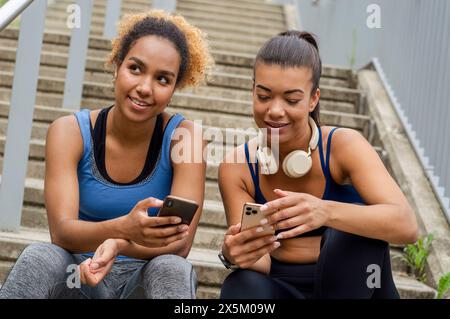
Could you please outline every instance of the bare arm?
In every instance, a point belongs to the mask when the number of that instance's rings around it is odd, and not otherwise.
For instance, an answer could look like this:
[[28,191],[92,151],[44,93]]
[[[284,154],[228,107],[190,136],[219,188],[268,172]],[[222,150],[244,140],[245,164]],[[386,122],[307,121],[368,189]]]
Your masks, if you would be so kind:
[[363,206],[326,201],[326,209],[330,216],[328,226],[344,231],[371,238],[381,239],[391,243],[403,244],[416,242],[418,235],[418,228],[415,215],[405,196],[387,171],[378,155],[368,142],[357,132],[347,129],[339,129],[333,138],[333,155],[338,165],[342,167],[342,173],[350,177],[353,184],[367,205]]
[[366,204],[360,205],[322,200],[308,194],[283,191],[275,191],[280,198],[266,204],[268,214],[272,212],[267,221],[277,229],[295,228],[279,234],[282,238],[291,238],[325,225],[339,230],[370,238],[378,239],[397,244],[413,243],[417,240],[418,232],[417,222],[414,213],[402,192],[387,171],[376,152],[366,140],[357,132],[349,129],[340,129],[335,134],[333,141],[331,170],[336,176],[351,179],[352,183]]
[[48,130],[46,142],[46,154],[45,185],[44,190],[50,233],[52,242],[74,253],[94,251],[105,239],[115,236],[125,237],[121,228],[122,219],[118,219],[95,223],[78,220],[79,202],[79,197],[77,171],[77,166],[83,152],[83,142],[76,118],[72,116],[67,116],[57,120],[51,124]]
[[[201,216],[204,197],[205,178],[206,170],[206,162],[203,158],[203,151],[207,143],[203,140],[201,128],[197,127],[200,133],[194,133],[194,123],[190,121],[183,121],[178,128],[180,133],[186,134],[187,138],[183,138],[179,141],[172,141],[172,150],[181,148],[185,152],[189,152],[191,156],[186,158],[182,163],[171,156],[174,176],[171,190],[171,194],[177,196],[193,200],[200,205],[187,231],[187,236],[170,244],[166,247],[158,248],[149,248],[141,246],[131,242],[120,247],[120,253],[129,256],[133,256],[137,258],[146,259],[163,254],[176,254],[183,257],[187,257],[191,248],[194,238],[197,226]],[[177,154],[174,150],[172,153]]]
[[255,229],[246,230],[241,233],[238,232],[240,225],[243,205],[247,202],[254,202],[254,198],[249,194],[243,176],[249,174],[247,164],[236,164],[232,162],[237,152],[244,152],[243,147],[241,146],[229,153],[225,160],[219,167],[219,185],[225,209],[227,221],[229,228],[226,235],[222,249],[224,256],[231,262],[243,268],[250,269],[264,273],[269,273],[271,264],[270,255],[269,253],[276,248],[274,245],[275,238],[272,236],[266,236],[256,240],[252,240],[257,234]]

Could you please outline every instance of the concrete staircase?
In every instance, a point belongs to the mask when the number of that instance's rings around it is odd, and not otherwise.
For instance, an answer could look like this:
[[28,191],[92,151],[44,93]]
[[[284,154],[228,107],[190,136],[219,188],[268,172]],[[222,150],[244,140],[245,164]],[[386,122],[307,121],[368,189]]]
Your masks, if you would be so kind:
[[[208,33],[216,65],[209,77],[208,84],[198,88],[185,90],[176,94],[169,108],[169,112],[178,112],[193,120],[202,120],[204,125],[221,129],[253,127],[250,90],[253,57],[259,46],[271,36],[285,29],[285,21],[282,7],[257,0],[229,1],[198,0],[179,0],[177,11]],[[72,113],[61,108],[70,31],[65,26],[67,5],[72,1],[64,0],[50,6],[46,24],[36,104],[35,108],[22,219],[22,227],[19,233],[0,233],[0,283],[4,281],[9,270],[24,247],[33,241],[50,241],[44,204],[43,187],[46,131],[50,123],[57,118]],[[210,160],[208,164],[204,209],[189,259],[195,265],[199,279],[198,298],[217,298],[223,281],[228,272],[220,263],[217,253],[221,246],[226,226],[224,211],[217,185],[217,163]],[[356,77],[352,70],[325,65],[321,85],[321,119],[323,124],[355,128],[362,133],[373,145],[385,163],[389,167],[389,155],[383,150],[373,121],[365,112],[364,93],[356,89]],[[112,78],[103,70],[104,60],[110,49],[110,42],[101,37],[106,0],[96,0],[95,5],[83,93],[82,108],[97,109],[113,104],[111,85]],[[7,29],[0,33],[0,170],[3,165],[3,157],[18,33],[17,29]],[[407,276],[405,266],[398,260],[402,247],[392,247],[391,252],[396,284],[403,298],[432,298],[435,293],[433,289]],[[123,12],[138,12],[149,9],[148,0],[126,0],[122,7]],[[229,150],[233,145],[222,144],[224,151]]]

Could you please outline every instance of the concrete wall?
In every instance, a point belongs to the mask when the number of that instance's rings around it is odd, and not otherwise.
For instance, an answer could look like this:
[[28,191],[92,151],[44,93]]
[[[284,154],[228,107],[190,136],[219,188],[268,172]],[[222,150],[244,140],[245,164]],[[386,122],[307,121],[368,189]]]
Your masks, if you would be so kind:
[[[450,129],[448,124],[450,120],[450,2],[445,0],[282,0],[276,0],[272,2],[295,4],[301,28],[313,32],[318,36],[323,63],[359,68],[368,63],[372,58],[377,57],[397,100],[399,106],[404,113],[410,135],[415,144],[444,207],[449,215],[450,179]],[[375,10],[369,5],[377,5]],[[378,29],[375,22],[381,23]],[[375,19],[378,12],[380,20]]]

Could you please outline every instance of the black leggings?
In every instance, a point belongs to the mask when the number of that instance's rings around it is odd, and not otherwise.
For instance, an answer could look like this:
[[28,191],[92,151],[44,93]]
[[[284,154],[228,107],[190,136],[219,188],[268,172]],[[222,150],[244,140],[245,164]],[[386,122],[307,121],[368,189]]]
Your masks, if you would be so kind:
[[[221,299],[283,299],[287,298],[310,299],[398,299],[399,295],[395,286],[392,275],[388,242],[376,240],[347,233],[328,228],[323,235],[320,247],[320,253],[317,263],[311,264],[293,264],[283,263],[272,258],[271,274],[267,275],[251,270],[239,269],[231,273],[224,281],[221,291]],[[377,272],[367,266],[373,264],[379,267],[380,273],[378,284],[374,287],[375,280],[372,280]]]

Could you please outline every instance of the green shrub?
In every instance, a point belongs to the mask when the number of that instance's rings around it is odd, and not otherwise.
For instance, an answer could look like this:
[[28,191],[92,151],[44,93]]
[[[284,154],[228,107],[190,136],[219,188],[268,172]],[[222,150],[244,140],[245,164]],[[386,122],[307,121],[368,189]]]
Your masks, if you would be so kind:
[[437,299],[442,299],[445,294],[450,288],[450,272],[448,272],[440,278],[439,282],[438,287]]
[[402,259],[407,265],[419,281],[426,283],[426,274],[425,269],[426,263],[430,250],[432,241],[434,240],[434,235],[430,233],[427,237],[423,238],[423,237],[419,238],[415,244],[409,244],[404,248],[403,253]]

